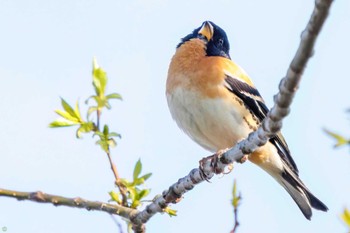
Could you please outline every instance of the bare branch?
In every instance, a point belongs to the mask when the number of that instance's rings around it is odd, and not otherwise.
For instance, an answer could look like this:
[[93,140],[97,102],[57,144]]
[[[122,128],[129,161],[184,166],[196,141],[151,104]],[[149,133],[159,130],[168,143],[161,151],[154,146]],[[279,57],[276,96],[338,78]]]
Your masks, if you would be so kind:
[[293,99],[294,95],[297,90],[303,72],[309,59],[314,54],[313,50],[315,42],[328,14],[332,0],[316,0],[314,9],[306,28],[301,35],[301,41],[298,49],[293,59],[287,72],[286,77],[281,80],[279,87],[279,93],[274,96],[275,104],[261,125],[256,131],[249,134],[248,138],[240,142],[234,147],[218,156],[211,156],[206,159],[202,160],[200,168],[194,169],[186,176],[180,179],[167,190],[163,192],[162,196],[157,198],[142,211],[133,218],[131,220],[133,224],[133,230],[138,233],[145,232],[144,225],[154,214],[160,212],[171,203],[177,203],[185,192],[192,189],[197,184],[205,180],[209,180],[216,174],[224,171],[227,165],[236,161],[240,161],[245,154],[250,154],[263,145],[273,136],[281,130],[283,118],[287,116],[290,110],[290,106]]
[[11,190],[1,189],[0,187],[0,196],[4,196],[14,198],[18,200],[28,200],[41,203],[47,203],[52,204],[55,206],[66,206],[80,208],[88,210],[96,210],[106,212],[110,214],[115,214],[128,219],[135,215],[138,211],[134,209],[129,208],[118,205],[101,202],[95,201],[90,201],[79,197],[73,198],[69,198],[61,196],[54,195],[43,193],[42,191],[32,192],[23,192]]

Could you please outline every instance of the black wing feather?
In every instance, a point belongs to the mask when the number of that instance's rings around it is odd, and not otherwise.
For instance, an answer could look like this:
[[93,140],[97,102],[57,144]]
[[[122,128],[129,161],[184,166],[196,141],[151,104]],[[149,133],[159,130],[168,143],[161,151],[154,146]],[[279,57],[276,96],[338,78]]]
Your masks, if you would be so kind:
[[[254,114],[261,123],[265,117],[269,110],[265,104],[263,99],[257,89],[239,80],[228,75],[227,74],[225,80],[228,85],[227,89],[233,93],[242,100],[246,107],[251,110],[252,114]],[[298,175],[298,169],[289,151],[288,146],[281,133],[279,132],[277,135],[269,140],[277,149],[280,156],[293,171]]]

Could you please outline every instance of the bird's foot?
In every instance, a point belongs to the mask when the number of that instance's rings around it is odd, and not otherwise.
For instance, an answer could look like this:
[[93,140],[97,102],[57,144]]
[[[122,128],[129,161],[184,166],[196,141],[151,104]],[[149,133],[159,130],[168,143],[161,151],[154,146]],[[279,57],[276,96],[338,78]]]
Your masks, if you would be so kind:
[[[233,169],[233,163],[227,165],[228,170],[226,171],[221,167],[223,166],[218,166],[219,160],[222,156],[228,149],[225,149],[217,151],[215,154],[204,158],[199,162],[201,170],[203,171],[205,169],[203,169],[206,164],[207,166],[209,161],[211,163],[209,164],[215,174],[222,174],[220,173],[226,174],[230,173]],[[207,181],[209,180],[207,179],[206,179]]]

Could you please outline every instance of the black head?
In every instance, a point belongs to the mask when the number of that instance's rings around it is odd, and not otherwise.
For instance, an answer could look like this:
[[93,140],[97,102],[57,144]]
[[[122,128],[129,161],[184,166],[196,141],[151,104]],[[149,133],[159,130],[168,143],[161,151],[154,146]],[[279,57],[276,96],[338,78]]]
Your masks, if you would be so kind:
[[182,39],[181,43],[178,44],[177,48],[179,47],[186,42],[194,38],[198,38],[203,40],[207,46],[206,47],[206,52],[207,56],[221,56],[230,59],[229,52],[230,47],[229,44],[227,36],[224,30],[212,22],[210,21],[205,21],[202,25],[202,26],[196,29],[190,34],[183,38]]

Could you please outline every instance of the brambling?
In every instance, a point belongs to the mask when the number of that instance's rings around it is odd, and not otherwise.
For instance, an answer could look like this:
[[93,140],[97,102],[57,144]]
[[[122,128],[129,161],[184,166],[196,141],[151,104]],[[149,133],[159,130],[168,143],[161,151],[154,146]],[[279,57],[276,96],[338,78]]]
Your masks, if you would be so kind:
[[[232,147],[239,141],[247,137],[249,133],[257,129],[269,110],[266,106],[262,97],[245,71],[231,60],[229,53],[230,47],[226,33],[220,27],[209,21],[205,21],[201,26],[183,38],[176,48],[176,53],[172,58],[168,72],[166,87],[166,96],[171,115],[181,129],[193,140],[207,150],[215,152]],[[313,208],[323,211],[328,211],[327,206],[314,196],[299,178],[297,167],[291,156],[288,146],[280,132],[275,137],[271,138],[268,143],[249,155],[248,160],[257,165],[273,177],[290,195],[296,203],[306,218],[310,220]]]

